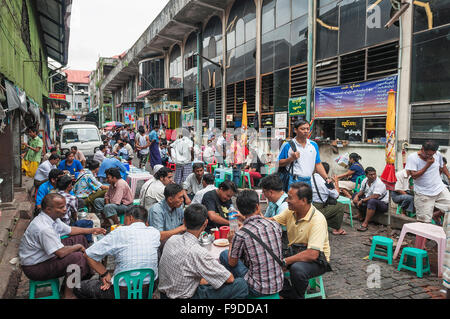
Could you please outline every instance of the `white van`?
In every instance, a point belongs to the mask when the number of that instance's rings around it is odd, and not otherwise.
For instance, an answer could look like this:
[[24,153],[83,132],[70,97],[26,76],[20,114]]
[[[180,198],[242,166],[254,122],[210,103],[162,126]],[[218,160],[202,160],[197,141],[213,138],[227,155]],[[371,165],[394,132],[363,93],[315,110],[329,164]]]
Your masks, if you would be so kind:
[[79,150],[84,154],[86,158],[92,158],[94,154],[94,149],[98,147],[103,144],[101,138],[100,133],[95,123],[91,122],[77,122],[67,121],[62,124],[61,132],[60,137],[60,148],[63,153],[71,149],[72,146],[77,146],[78,150]]

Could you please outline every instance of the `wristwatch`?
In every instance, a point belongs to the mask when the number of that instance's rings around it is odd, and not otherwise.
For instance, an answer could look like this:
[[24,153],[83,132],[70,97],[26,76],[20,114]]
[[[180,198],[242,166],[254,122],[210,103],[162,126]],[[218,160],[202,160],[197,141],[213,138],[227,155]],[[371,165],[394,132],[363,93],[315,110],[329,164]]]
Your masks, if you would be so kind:
[[287,265],[286,260],[284,257],[282,260],[282,266],[283,268],[287,268]]

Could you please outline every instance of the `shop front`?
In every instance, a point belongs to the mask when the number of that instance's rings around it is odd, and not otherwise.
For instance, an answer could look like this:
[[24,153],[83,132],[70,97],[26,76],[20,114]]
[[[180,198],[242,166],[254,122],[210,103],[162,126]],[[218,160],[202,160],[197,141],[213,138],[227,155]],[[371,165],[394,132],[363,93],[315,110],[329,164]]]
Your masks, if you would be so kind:
[[315,87],[314,120],[311,138],[318,143],[322,160],[327,162],[331,165],[338,156],[347,153],[357,152],[362,158],[363,167],[373,166],[380,175],[385,165],[386,119],[388,92],[392,89],[397,92],[397,74],[377,80],[330,87]]

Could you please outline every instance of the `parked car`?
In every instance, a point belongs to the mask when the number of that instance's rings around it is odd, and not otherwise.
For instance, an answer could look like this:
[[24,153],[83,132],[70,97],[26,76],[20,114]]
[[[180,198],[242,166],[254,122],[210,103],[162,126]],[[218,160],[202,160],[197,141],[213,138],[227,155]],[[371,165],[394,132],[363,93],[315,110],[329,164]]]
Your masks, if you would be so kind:
[[63,123],[61,129],[60,140],[60,144],[61,150],[63,154],[71,149],[72,146],[76,146],[84,154],[87,159],[92,159],[95,153],[94,150],[102,144],[103,144],[101,138],[99,130],[96,125],[92,122],[73,122],[69,121]]

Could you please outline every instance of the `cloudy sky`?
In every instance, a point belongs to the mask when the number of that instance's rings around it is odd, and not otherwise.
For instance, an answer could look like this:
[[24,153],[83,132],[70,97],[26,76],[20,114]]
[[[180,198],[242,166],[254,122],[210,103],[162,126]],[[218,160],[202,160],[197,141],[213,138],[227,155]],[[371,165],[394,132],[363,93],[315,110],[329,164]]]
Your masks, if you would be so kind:
[[133,45],[170,0],[128,0],[124,1],[114,0],[74,0],[73,3],[71,19],[71,30],[69,44],[69,51],[68,68],[78,70],[94,70],[99,57],[109,57],[120,54],[132,47]]

